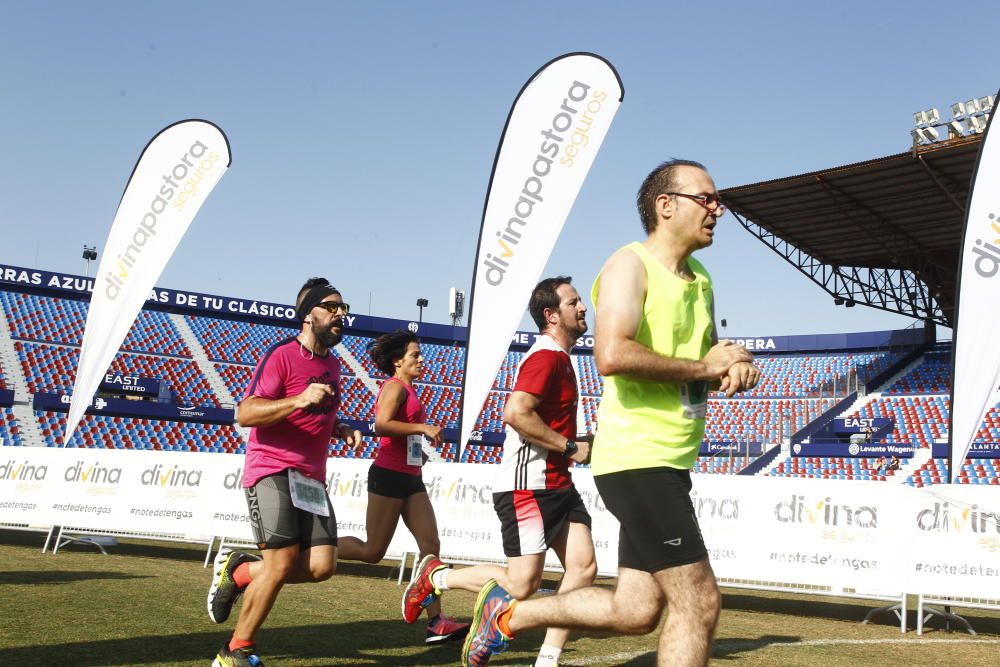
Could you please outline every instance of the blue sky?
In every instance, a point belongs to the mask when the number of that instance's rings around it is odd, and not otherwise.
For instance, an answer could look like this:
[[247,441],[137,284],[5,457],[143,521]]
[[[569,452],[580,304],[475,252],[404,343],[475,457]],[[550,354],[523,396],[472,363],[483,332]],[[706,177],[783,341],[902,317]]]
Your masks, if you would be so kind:
[[[563,52],[596,51],[616,65],[625,86],[625,99],[545,271],[571,274],[586,291],[607,255],[642,234],[633,203],[635,190],[648,171],[670,155],[706,163],[720,189],[907,151],[913,112],[936,105],[945,116],[949,103],[995,93],[1000,83],[996,41],[1000,7],[980,2],[953,21],[931,3],[709,3],[215,3],[8,3],[0,31],[0,137],[4,158],[0,163],[0,263],[83,274],[82,245],[102,246],[133,164],[149,139],[164,126],[189,116],[210,119],[227,131],[234,164],[202,209],[158,284],[165,287],[287,303],[307,276],[326,275],[361,313],[415,319],[417,297],[429,298],[424,321],[447,322],[447,289],[469,287],[485,192],[500,133],[514,96],[536,68]],[[845,310],[726,215],[712,247],[699,254],[716,280],[717,315],[728,320],[727,335],[770,335],[898,328],[913,321],[862,307]]]

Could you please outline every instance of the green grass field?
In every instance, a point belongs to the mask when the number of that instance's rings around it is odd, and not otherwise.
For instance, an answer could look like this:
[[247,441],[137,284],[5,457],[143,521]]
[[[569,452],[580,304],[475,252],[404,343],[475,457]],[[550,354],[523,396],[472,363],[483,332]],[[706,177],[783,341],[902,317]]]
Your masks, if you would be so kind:
[[[201,566],[204,552],[196,546],[124,541],[102,556],[93,546],[69,545],[56,555],[39,553],[45,535],[0,530],[0,583],[4,608],[0,615],[0,666],[41,665],[207,665],[231,631],[236,615],[221,627],[210,622],[204,607],[210,572]],[[961,609],[980,635],[942,631],[939,621],[920,638],[913,631],[901,636],[895,617],[886,614],[868,626],[858,623],[872,605],[862,601],[725,590],[723,609],[712,664],[855,667],[859,665],[1000,665],[1000,614]],[[266,665],[458,665],[460,644],[425,647],[423,622],[408,627],[399,617],[401,588],[391,567],[342,563],[336,577],[322,584],[286,586],[257,642]],[[573,638],[563,655],[563,665],[655,665],[656,635],[640,637],[589,635]],[[524,633],[492,665],[531,665],[543,633]],[[449,592],[445,598],[445,612],[467,620],[475,597],[470,593]]]

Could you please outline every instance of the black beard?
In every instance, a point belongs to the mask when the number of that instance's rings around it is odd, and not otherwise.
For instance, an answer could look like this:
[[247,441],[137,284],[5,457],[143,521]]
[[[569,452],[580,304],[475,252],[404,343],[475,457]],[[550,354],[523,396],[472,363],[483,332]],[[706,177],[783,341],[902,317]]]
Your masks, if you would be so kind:
[[312,332],[314,339],[319,346],[329,349],[337,345],[342,339],[343,334],[342,330],[339,332],[335,332],[331,330],[322,330],[312,325]]

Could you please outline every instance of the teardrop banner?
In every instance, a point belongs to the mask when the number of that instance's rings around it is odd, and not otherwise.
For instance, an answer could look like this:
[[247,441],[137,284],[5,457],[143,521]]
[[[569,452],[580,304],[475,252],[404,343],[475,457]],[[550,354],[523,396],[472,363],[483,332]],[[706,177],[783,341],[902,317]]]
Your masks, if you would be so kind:
[[231,164],[229,140],[219,127],[205,120],[184,120],[160,130],[143,150],[127,184],[103,250],[88,313],[63,442],[68,445],[108,368],[175,249],[203,203]]
[[569,53],[550,61],[531,77],[515,99],[502,134],[486,196],[469,303],[469,332],[463,386],[458,458],[471,433],[532,292],[625,94],[618,73],[608,61],[592,53]]
[[959,279],[956,297],[956,318],[954,332],[954,368],[951,401],[950,449],[949,476],[952,483],[956,482],[963,463],[987,413],[997,403],[1000,384],[1000,347],[995,339],[1000,326],[1000,310],[996,307],[1000,300],[1000,135],[990,132],[995,112],[990,117],[982,143],[972,181],[961,250]]

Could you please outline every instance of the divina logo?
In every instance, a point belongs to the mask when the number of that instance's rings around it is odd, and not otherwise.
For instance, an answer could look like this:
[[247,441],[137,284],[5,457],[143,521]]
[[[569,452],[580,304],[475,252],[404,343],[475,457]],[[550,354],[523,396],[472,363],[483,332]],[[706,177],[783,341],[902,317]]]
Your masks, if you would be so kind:
[[168,173],[162,175],[163,184],[154,198],[131,235],[131,241],[126,247],[124,252],[117,255],[117,271],[108,271],[105,275],[105,294],[112,302],[119,297],[123,286],[130,275],[130,270],[136,263],[150,238],[156,236],[158,217],[166,211],[168,203],[174,200],[173,205],[179,211],[189,200],[196,195],[201,181],[206,173],[213,168],[220,158],[217,152],[209,152],[207,147],[200,141],[196,141],[178,161]]
[[692,503],[695,509],[696,516],[700,519],[708,517],[729,520],[738,520],[739,516],[739,500],[735,498],[725,498],[703,497],[699,496],[697,491],[692,491],[691,496]]
[[574,118],[580,111],[580,103],[586,99],[590,89],[588,85],[575,80],[570,86],[557,113],[553,116],[550,127],[540,131],[543,140],[530,169],[531,173],[525,180],[519,196],[513,207],[513,213],[503,230],[496,233],[498,247],[491,253],[487,252],[483,261],[486,270],[484,275],[488,284],[495,287],[500,285],[514,255],[514,249],[519,243],[534,211],[535,205],[543,202],[543,180],[550,174],[554,161],[559,157],[561,145],[574,122]]
[[974,241],[978,247],[972,248],[972,252],[977,255],[974,265],[976,272],[984,278],[991,278],[996,275],[1000,267],[1000,223],[993,212],[988,217],[989,225],[993,232],[998,235],[991,243],[978,238]]
[[988,512],[981,509],[976,504],[953,511],[948,502],[935,502],[932,508],[926,508],[919,512],[916,519],[917,526],[921,531],[950,532],[961,532],[968,528],[975,533],[995,533],[1000,535],[1000,512]]
[[166,470],[161,464],[157,464],[152,467],[143,471],[140,477],[140,482],[143,486],[200,487],[202,470],[184,470],[175,465],[172,469]]
[[328,474],[327,479],[327,487],[331,496],[360,498],[367,495],[367,473],[363,476],[357,473],[353,474],[349,477],[338,471],[333,471]]
[[44,481],[47,474],[47,465],[41,465],[37,466],[31,464],[27,461],[18,464],[12,459],[0,466],[0,479],[8,480],[27,481]]
[[100,484],[118,484],[120,480],[122,469],[119,467],[111,467],[101,466],[95,463],[85,468],[83,461],[79,461],[73,466],[66,468],[64,478],[65,482],[78,482]]
[[439,475],[425,480],[428,496],[432,500],[449,500],[460,504],[471,503],[486,505],[493,505],[493,488],[491,484],[483,485],[465,482],[461,476],[447,484]]
[[241,466],[234,471],[225,475],[223,481],[223,487],[228,490],[242,489],[243,467]]
[[813,505],[806,503],[804,495],[793,495],[789,501],[779,502],[775,507],[775,518],[781,523],[804,523],[815,524],[819,522],[829,526],[856,526],[860,528],[877,528],[877,509],[870,506],[860,506],[856,508],[846,505],[834,504],[829,496]]

